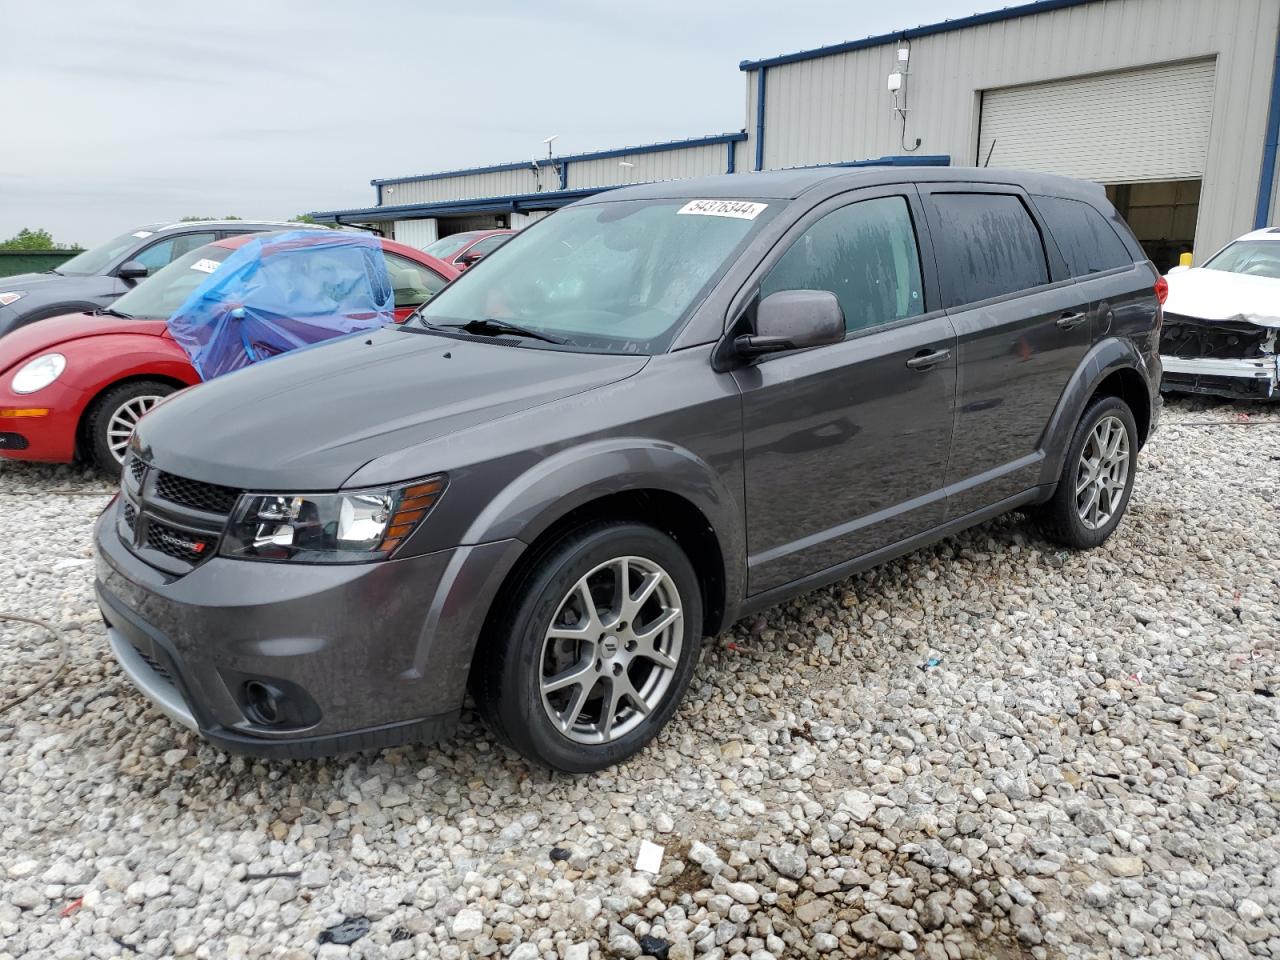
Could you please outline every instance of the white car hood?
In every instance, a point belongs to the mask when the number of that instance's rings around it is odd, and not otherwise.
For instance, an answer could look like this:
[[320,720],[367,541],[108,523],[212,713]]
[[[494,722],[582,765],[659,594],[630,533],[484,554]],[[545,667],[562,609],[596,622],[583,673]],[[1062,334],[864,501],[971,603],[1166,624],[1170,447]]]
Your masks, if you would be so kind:
[[1169,293],[1163,309],[1167,313],[1213,321],[1243,320],[1270,328],[1280,328],[1280,279],[1238,274],[1225,271],[1201,268],[1193,268],[1167,276]]

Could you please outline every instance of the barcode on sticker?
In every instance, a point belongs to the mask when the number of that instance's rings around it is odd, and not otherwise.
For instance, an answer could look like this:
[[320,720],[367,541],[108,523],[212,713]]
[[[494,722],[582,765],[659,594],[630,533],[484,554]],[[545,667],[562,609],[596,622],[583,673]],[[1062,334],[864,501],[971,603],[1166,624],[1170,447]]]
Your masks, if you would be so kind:
[[761,212],[767,208],[767,204],[758,202],[730,200],[714,200],[704,199],[691,201],[678,210],[678,214],[715,216],[754,220]]

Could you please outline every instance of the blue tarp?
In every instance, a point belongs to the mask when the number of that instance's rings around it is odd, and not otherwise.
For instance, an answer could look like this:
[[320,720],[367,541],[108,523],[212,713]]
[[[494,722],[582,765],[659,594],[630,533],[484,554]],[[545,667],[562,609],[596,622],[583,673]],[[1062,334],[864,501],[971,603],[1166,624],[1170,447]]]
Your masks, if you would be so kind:
[[367,234],[327,233],[309,230],[272,234],[250,240],[225,259],[168,320],[168,328],[202,378],[208,380],[294,349],[378,326],[394,319],[394,298],[379,238]]

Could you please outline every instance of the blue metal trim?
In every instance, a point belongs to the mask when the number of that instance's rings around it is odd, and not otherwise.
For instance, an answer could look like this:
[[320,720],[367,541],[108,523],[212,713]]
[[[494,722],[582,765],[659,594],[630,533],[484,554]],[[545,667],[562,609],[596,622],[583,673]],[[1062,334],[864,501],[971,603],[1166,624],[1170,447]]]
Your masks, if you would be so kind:
[[762,65],[758,70],[757,87],[757,96],[755,158],[754,168],[757,172],[762,170],[764,155],[763,151],[764,141],[765,114],[766,76],[767,69]]
[[726,174],[732,174],[735,172],[736,148],[736,144],[731,142],[727,145]]
[[758,60],[745,60],[740,63],[740,70],[747,71],[788,64],[898,42],[903,39],[909,40],[1046,12],[1084,5],[1099,0],[1037,0],[1021,5],[971,16],[924,25],[904,30]]
[[1259,229],[1268,226],[1275,179],[1278,143],[1280,143],[1280,30],[1278,30],[1276,51],[1266,132],[1261,168],[1261,174],[1256,211],[1254,221],[1254,228]]
[[489,197],[416,204],[392,205],[313,212],[308,215],[320,222],[337,223],[374,222],[493,212],[505,212],[523,210],[552,210],[614,187],[598,187],[563,191],[550,191],[502,197]]
[[[662,152],[746,140],[747,134],[742,131],[697,138],[619,148],[541,159],[537,161],[539,165],[552,164],[578,160],[605,159],[633,155]],[[501,172],[529,168],[531,161],[518,162],[484,166],[410,176],[370,180],[371,185],[391,184],[432,180],[474,174]]]

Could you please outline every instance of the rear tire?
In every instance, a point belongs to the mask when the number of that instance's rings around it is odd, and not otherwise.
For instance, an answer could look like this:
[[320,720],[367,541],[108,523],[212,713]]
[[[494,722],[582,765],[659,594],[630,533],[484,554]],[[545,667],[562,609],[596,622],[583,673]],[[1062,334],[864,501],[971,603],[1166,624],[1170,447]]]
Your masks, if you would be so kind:
[[702,602],[698,578],[687,556],[670,536],[639,522],[604,522],[570,531],[537,553],[501,598],[473,661],[470,684],[478,710],[494,733],[531,761],[562,772],[587,773],[602,770],[635,754],[670,720],[686,690],[699,656],[702,633]]
[[133,425],[161,399],[176,391],[173,385],[158,381],[133,381],[110,389],[96,401],[87,418],[86,438],[89,455],[96,466],[104,473],[114,476],[119,474]]
[[1099,546],[1115,531],[1127,508],[1135,476],[1138,445],[1135,419],[1128,405],[1116,396],[1101,396],[1090,402],[1076,427],[1054,495],[1038,512],[1039,524],[1047,537],[1065,546],[1077,549],[1088,549]]

